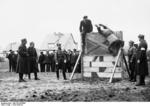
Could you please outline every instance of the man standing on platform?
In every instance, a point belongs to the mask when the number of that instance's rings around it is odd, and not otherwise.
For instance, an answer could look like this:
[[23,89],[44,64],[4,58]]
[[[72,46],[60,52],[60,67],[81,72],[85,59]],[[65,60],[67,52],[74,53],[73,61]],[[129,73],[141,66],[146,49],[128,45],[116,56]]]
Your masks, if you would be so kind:
[[139,43],[140,41],[137,52],[138,53],[137,56],[137,82],[136,86],[146,85],[145,84],[145,78],[148,74],[148,70],[147,55],[146,54],[148,46],[147,47],[147,43],[144,39],[144,35],[141,35],[141,33],[138,37],[139,39]]
[[62,50],[61,49],[61,45],[60,44],[56,45],[58,46],[58,49],[55,55],[56,65],[56,73],[58,81],[59,79],[59,72],[60,68],[62,71],[64,80],[68,80],[66,78],[65,68],[64,70],[66,62],[66,57]]
[[26,82],[23,78],[23,74],[28,74],[28,52],[26,47],[27,41],[26,39],[22,39],[21,42],[21,44],[18,49],[18,53],[17,68],[17,73],[19,73],[19,82]]
[[82,51],[84,54],[85,51],[85,44],[86,34],[92,32],[93,30],[93,28],[91,20],[88,19],[88,16],[84,16],[82,21],[80,23],[80,27],[79,28],[81,35]]
[[30,74],[33,73],[34,73],[35,80],[39,80],[39,78],[37,76],[37,72],[39,72],[37,60],[38,56],[37,55],[36,49],[34,47],[34,42],[31,42],[30,45],[29,49],[28,47],[28,52],[29,56],[28,59],[29,71],[28,76],[30,80],[31,78]]

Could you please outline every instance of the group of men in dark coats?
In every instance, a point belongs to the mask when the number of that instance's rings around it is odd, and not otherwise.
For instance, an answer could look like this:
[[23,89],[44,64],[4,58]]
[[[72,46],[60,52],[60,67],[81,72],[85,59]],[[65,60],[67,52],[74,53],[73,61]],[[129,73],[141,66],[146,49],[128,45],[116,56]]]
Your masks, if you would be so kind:
[[[49,71],[53,72],[56,72],[57,79],[59,79],[59,72],[60,68],[62,70],[64,79],[66,80],[66,76],[65,74],[66,72],[71,73],[73,69],[79,54],[76,50],[75,48],[74,51],[68,50],[69,51],[63,50],[61,48],[61,44],[59,44],[57,45],[58,49],[58,50],[55,51],[54,49],[52,53],[49,53],[49,51],[45,52],[47,53],[45,54],[44,55],[42,51],[39,57],[39,61],[38,61],[40,65],[40,68],[41,72],[51,72]],[[76,69],[76,72],[80,73],[81,71],[80,61]]]
[[45,55],[44,53],[43,55],[43,52],[41,52],[39,57],[39,61],[38,61],[40,65],[40,68],[41,72],[46,72],[44,71],[49,72],[51,71],[52,72],[56,71],[55,70],[55,60],[54,56],[55,54],[55,50],[51,53],[50,54],[48,50]]
[[[61,68],[63,74],[64,80],[67,80],[65,72],[71,73],[73,69],[79,54],[76,50],[75,48],[74,51],[69,50],[69,51],[64,50],[63,52],[60,44],[57,45],[58,49],[57,51],[53,50],[52,54],[51,52],[50,54],[48,50],[44,55],[42,51],[38,59],[38,56],[36,50],[34,46],[34,42],[30,42],[30,46],[28,48],[26,47],[27,41],[26,39],[22,39],[21,42],[21,44],[18,49],[17,54],[13,54],[15,53],[11,50],[8,56],[6,57],[9,59],[10,71],[12,68],[14,73],[15,72],[19,73],[19,82],[25,82],[24,78],[23,80],[23,76],[24,74],[28,75],[28,78],[31,79],[31,73],[34,73],[34,76],[35,80],[39,80],[38,75],[37,77],[37,72],[39,72],[38,65],[39,62],[40,66],[40,71],[43,72],[56,72],[57,79],[59,79],[59,74]],[[81,72],[80,63],[78,63],[78,65],[76,69],[76,72]],[[15,62],[14,61],[15,59]],[[14,65],[15,64],[15,67]]]
[[36,49],[34,47],[34,42],[32,42],[30,43],[30,47],[28,48],[26,47],[27,41],[26,39],[22,39],[21,42],[21,44],[18,49],[18,54],[17,63],[17,67],[16,72],[19,73],[19,82],[27,82],[23,79],[23,75],[26,74],[27,74],[29,79],[31,79],[31,78],[30,74],[33,73],[34,73],[35,79],[35,80],[39,80],[39,78],[37,76],[37,72],[39,71],[38,69],[37,56]]
[[131,75],[130,77],[130,81],[135,82],[137,82],[136,85],[137,86],[145,85],[145,78],[148,74],[148,67],[147,54],[146,54],[148,46],[147,47],[147,43],[144,38],[144,35],[139,34],[141,35],[138,36],[139,40],[139,44],[134,44],[134,41],[130,41],[129,43],[128,56],[129,67]]

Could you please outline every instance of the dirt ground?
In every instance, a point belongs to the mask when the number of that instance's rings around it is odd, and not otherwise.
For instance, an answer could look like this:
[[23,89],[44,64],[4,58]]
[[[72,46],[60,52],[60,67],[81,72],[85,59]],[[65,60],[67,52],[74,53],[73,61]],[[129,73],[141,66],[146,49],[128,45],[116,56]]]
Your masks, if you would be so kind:
[[[56,74],[51,72],[47,73],[38,73],[38,75],[41,80],[35,81],[33,74],[31,80],[28,80],[27,76],[24,77],[27,82],[18,83],[18,74],[8,72],[8,69],[2,69],[1,67],[0,72],[0,102],[5,101],[31,101],[35,102],[54,101],[62,101],[66,102],[71,101],[97,101],[95,102],[106,101],[150,101],[150,80],[149,76],[146,80],[146,86],[136,87],[134,83],[129,82],[127,79],[114,81],[114,83],[108,83],[108,79],[99,79],[97,80],[88,78],[80,79],[79,78],[80,75],[75,74],[77,75],[74,77],[78,76],[78,79],[74,79],[70,82],[71,81],[64,81],[62,77],[62,73],[59,75],[61,76],[60,80],[56,80]],[[69,78],[69,74],[67,74],[68,79]]]

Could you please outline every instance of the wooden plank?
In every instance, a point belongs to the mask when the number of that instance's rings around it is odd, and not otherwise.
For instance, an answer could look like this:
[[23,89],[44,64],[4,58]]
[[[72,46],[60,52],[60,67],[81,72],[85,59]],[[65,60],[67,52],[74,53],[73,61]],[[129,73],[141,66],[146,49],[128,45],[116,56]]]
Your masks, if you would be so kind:
[[91,66],[94,67],[113,67],[115,65],[111,62],[91,62]]
[[83,67],[90,67],[90,62],[83,62]]
[[83,61],[89,62],[93,60],[94,56],[84,56],[83,59]]
[[[97,73],[97,75],[101,78],[110,78],[112,74],[113,73]],[[122,78],[122,73],[121,72],[119,73],[114,73],[113,79],[114,78]]]
[[[103,61],[110,62],[111,61],[115,61],[116,59],[117,58],[110,55],[102,55],[103,57]],[[97,57],[96,56],[85,56],[83,57],[84,61],[91,61],[95,58],[93,57]],[[98,61],[99,61],[101,56],[97,56],[98,58],[95,60]]]
[[[84,72],[100,72],[99,68],[97,67],[84,67]],[[112,73],[113,68],[109,68],[111,67],[107,68],[106,68],[104,72],[105,73]],[[116,72],[122,72],[122,68],[121,67],[117,67],[116,70]]]
[[88,67],[84,67],[84,72],[99,72],[99,68]]
[[91,73],[89,72],[84,72],[83,75],[85,77],[91,77]]
[[[109,73],[97,72],[98,77],[101,78],[111,78],[109,77],[113,74],[111,73]],[[115,73],[113,78],[122,78],[122,73],[121,72],[117,73],[118,72]],[[83,75],[85,77],[91,77],[91,72],[84,72]]]
[[106,55],[105,57],[104,55],[104,61],[106,62],[115,61],[116,59],[117,58],[110,55]]
[[[105,73],[112,73],[113,69],[114,68],[106,68]],[[117,67],[115,72],[122,72],[122,68],[121,67]]]

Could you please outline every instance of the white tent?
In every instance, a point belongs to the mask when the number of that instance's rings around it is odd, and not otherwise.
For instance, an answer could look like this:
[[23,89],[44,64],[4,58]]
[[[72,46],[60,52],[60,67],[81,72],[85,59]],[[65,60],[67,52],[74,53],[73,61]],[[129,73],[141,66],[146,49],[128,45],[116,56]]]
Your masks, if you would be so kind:
[[57,48],[57,43],[60,43],[62,47],[62,49],[69,50],[67,49],[73,50],[74,49],[78,49],[78,45],[75,41],[72,34],[70,33],[65,34],[61,33],[55,33],[47,35],[43,41],[42,45],[40,46],[40,50],[56,50]]
[[4,50],[5,51],[14,50],[12,51],[17,51],[19,46],[20,46],[20,43],[16,42],[11,42],[13,43],[9,43]]

